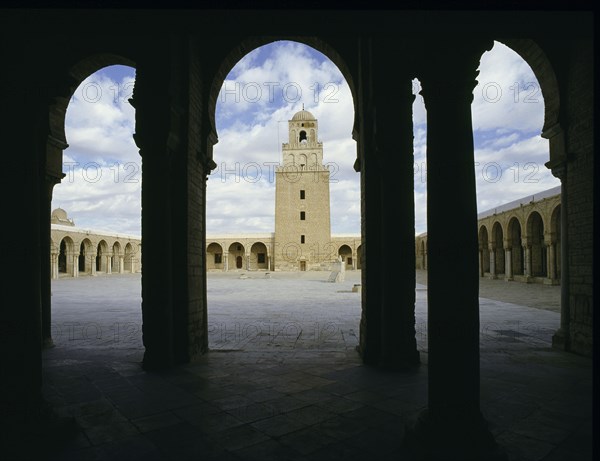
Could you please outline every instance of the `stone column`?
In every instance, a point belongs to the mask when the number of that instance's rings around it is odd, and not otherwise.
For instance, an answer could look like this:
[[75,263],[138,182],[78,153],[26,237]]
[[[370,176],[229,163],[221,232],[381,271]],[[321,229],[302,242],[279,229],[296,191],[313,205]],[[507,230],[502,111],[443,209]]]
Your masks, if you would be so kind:
[[[28,46],[26,35],[16,33],[13,46],[2,46],[3,63],[20,72],[10,72],[6,66],[0,77],[5,90],[0,115],[2,123],[5,174],[3,180],[4,195],[2,208],[6,229],[2,246],[2,263],[8,270],[3,275],[3,293],[0,341],[1,380],[0,391],[0,419],[2,423],[2,459],[10,459],[11,443],[5,444],[6,438],[24,435],[22,441],[16,441],[15,448],[26,440],[30,443],[41,443],[36,437],[29,439],[36,432],[49,434],[53,428],[48,418],[40,422],[50,407],[44,405],[42,362],[42,323],[41,300],[44,295],[43,278],[50,279],[49,272],[44,273],[43,266],[49,267],[50,246],[43,247],[42,240],[50,237],[50,220],[49,205],[44,201],[45,163],[44,136],[48,129],[48,109],[54,102],[43,88],[61,80],[47,75],[45,79],[34,77],[37,58],[30,56],[35,50],[33,43]],[[8,232],[13,223],[18,224],[18,245],[8,240]],[[7,89],[21,87],[37,90],[21,92]],[[9,299],[18,296],[18,304],[10,303]],[[24,454],[28,447],[23,447]]]
[[480,248],[478,252],[478,265],[479,277],[484,277],[484,273],[483,256],[483,251],[487,251],[487,249]]
[[[171,113],[169,89],[170,69],[168,45],[159,40],[154,40],[154,56],[143,56],[136,68],[136,79],[133,97],[129,100],[136,110],[136,121],[134,139],[139,149],[142,163],[142,229],[144,272],[142,287],[142,337],[145,350],[143,360],[143,369],[150,370],[165,368],[173,365],[172,253],[171,196],[172,153],[168,148],[167,142],[170,132]],[[132,260],[131,265],[132,273],[134,265]]]
[[532,248],[531,244],[527,243],[524,243],[524,250],[525,248],[524,255],[525,260],[524,271],[524,275],[525,275],[528,282],[529,282],[531,277],[533,276],[532,271]]
[[552,241],[552,237],[553,236],[549,235],[547,241],[547,247],[548,251],[547,256],[547,275],[550,281],[550,283],[554,283],[556,276],[556,263],[555,246],[555,242]]
[[478,43],[475,39],[467,41],[453,40],[449,37],[444,43],[434,43],[424,51],[422,71],[417,76],[421,81],[427,114],[427,233],[429,250],[428,287],[428,408],[421,415],[414,429],[407,430],[405,443],[417,453],[417,459],[448,460],[494,459],[497,446],[480,410],[479,317],[479,289],[477,211],[471,107],[479,60],[484,51],[491,49],[493,42]]
[[92,276],[96,276],[97,274],[96,267],[98,255],[93,255],[91,257],[90,255],[91,274]]
[[489,253],[490,267],[490,274],[489,278],[491,279],[495,279],[496,277],[496,254],[495,250],[492,245],[493,244],[489,244],[489,250],[488,248]]
[[52,194],[54,186],[65,176],[61,171],[62,165],[62,151],[66,147],[66,143],[54,142],[51,136],[46,144],[46,154],[44,160],[45,166],[44,181],[40,190],[41,194],[40,201],[45,219],[40,219],[40,250],[44,256],[41,260],[40,274],[41,302],[41,309],[42,347],[46,348],[54,346],[51,334],[51,280],[58,277],[57,272],[56,254],[54,254],[52,261],[48,256],[52,250],[51,245],[51,227],[50,222]]
[[120,254],[119,253],[118,259],[119,257],[119,272],[120,274],[124,273],[124,256]]
[[107,268],[106,272],[107,274],[111,274],[112,272],[112,258],[114,258],[110,255],[108,255],[107,257],[106,255],[106,260]]
[[352,136],[357,142],[358,157],[354,168],[361,173],[361,230],[363,255],[361,277],[361,312],[359,353],[366,364],[379,365],[381,361],[381,318],[383,282],[383,254],[381,189],[382,173],[376,153],[376,105],[371,93],[375,91],[372,49],[373,45],[371,39],[359,39],[358,52],[359,81],[356,107],[360,109],[360,116],[356,117]]
[[[570,318],[571,314],[569,296],[569,292],[568,239],[568,214],[567,191],[567,173],[566,158],[552,167],[552,173],[561,180],[561,193],[560,252],[561,269],[560,272],[561,296],[561,320],[560,327],[553,336],[552,341],[553,347],[555,347],[569,351],[571,347]],[[551,157],[553,144],[551,137]]]
[[[411,48],[405,41],[399,40],[392,42],[388,39],[373,41],[374,97],[376,108],[375,131],[376,153],[381,180],[381,260],[384,270],[381,297],[381,319],[382,355],[380,361],[382,366],[393,369],[413,367],[421,363],[416,341],[415,314],[416,263],[415,242],[413,127],[412,115],[414,99],[412,80],[413,74],[396,74],[392,92],[389,86],[389,52],[400,54],[410,52]],[[394,255],[389,252],[389,245],[393,241],[395,250]],[[402,256],[395,259],[395,253]]]
[[229,253],[224,251],[223,256],[223,271],[227,272],[229,269]]
[[513,279],[512,262],[512,248],[507,246],[506,245],[505,258],[505,280],[510,281],[514,280]]
[[72,275],[74,278],[79,276],[79,253],[75,253],[73,256],[73,271]]
[[59,275],[58,258],[58,254],[54,251],[51,255],[52,276],[52,279],[58,279]]

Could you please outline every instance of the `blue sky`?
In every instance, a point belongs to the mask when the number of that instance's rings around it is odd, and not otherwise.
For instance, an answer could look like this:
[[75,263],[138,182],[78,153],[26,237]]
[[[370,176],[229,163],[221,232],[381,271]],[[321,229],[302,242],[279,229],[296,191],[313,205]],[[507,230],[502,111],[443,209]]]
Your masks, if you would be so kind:
[[[332,234],[360,234],[360,176],[353,169],[357,146],[351,135],[354,113],[351,93],[339,69],[325,56],[312,48],[298,43],[281,41],[256,49],[238,62],[227,77],[219,97],[216,119],[219,140],[214,149],[214,159],[218,166],[209,177],[207,188],[207,232],[211,234],[268,233],[274,230],[274,167],[281,159],[281,143],[287,141],[287,121],[303,106],[319,119],[319,137],[324,146],[324,160],[333,172],[330,185]],[[67,110],[66,135],[70,147],[64,153],[63,171],[67,176],[55,187],[52,206],[64,208],[80,227],[140,235],[141,160],[132,138],[135,111],[128,102],[135,81],[135,69],[113,65],[92,75],[78,87]],[[515,52],[497,42],[493,49],[483,55],[472,107],[475,148],[475,168],[479,212],[560,184],[543,164],[548,160],[548,142],[540,137],[544,108],[541,92],[530,67]],[[417,94],[414,105],[415,193],[416,234],[426,231],[426,114],[421,95]],[[420,84],[416,80],[412,87],[418,92]]]

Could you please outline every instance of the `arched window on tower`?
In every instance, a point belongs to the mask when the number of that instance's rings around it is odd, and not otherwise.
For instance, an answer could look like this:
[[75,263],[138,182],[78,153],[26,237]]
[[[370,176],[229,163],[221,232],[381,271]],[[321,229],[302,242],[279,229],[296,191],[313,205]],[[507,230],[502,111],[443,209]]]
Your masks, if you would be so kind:
[[306,131],[302,130],[299,134],[299,143],[303,143],[302,142],[306,143],[307,141],[307,135]]

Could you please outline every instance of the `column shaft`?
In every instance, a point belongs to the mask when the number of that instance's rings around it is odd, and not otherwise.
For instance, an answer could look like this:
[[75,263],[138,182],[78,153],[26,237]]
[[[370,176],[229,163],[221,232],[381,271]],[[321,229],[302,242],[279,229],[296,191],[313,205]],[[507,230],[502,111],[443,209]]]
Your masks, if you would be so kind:
[[554,242],[550,242],[547,248],[548,248],[547,270],[548,278],[553,282],[556,278],[556,274],[555,251],[555,246]]
[[526,275],[528,279],[533,276],[532,269],[532,249],[530,244],[525,245],[525,275]]
[[[377,124],[376,129],[377,151],[381,176],[382,244],[380,248],[381,254],[380,259],[384,266],[381,300],[382,365],[391,368],[402,368],[417,365],[420,361],[416,342],[415,319],[416,260],[415,249],[414,174],[412,106],[414,101],[412,90],[412,78],[407,77],[397,77],[394,92],[389,92],[383,81],[376,83]],[[378,42],[379,59],[378,76],[384,76],[383,68],[387,65],[388,46]]]
[[494,247],[489,249],[490,270],[490,278],[495,280],[496,276],[496,255]]
[[492,43],[481,43],[449,40],[443,44],[435,43],[427,54],[421,81],[427,114],[427,230],[429,262],[427,275],[428,317],[428,407],[421,415],[414,429],[406,430],[405,445],[417,452],[416,459],[439,460],[496,460],[497,446],[480,411],[479,316],[479,288],[477,211],[471,107],[477,66],[483,50],[491,48]]
[[505,264],[506,280],[511,280],[513,279],[512,266],[512,251],[511,247],[506,249],[505,258]]
[[571,346],[570,320],[571,314],[569,298],[569,284],[568,227],[567,178],[566,166],[563,165],[555,170],[553,174],[561,179],[561,207],[560,212],[561,216],[560,229],[560,273],[561,295],[561,317],[559,330],[554,334],[552,339],[554,347],[559,347],[565,350],[570,350]]
[[375,132],[375,104],[371,95],[374,84],[372,80],[372,45],[370,40],[362,40],[359,45],[359,86],[361,90],[358,95],[362,116],[359,122],[358,152],[361,177],[361,198],[362,210],[361,231],[363,242],[363,253],[361,277],[362,289],[359,351],[364,362],[368,364],[377,365],[381,362],[381,294],[383,281],[382,236],[381,172],[376,155]]
[[[145,350],[143,361],[144,368],[149,369],[165,368],[173,365],[173,336],[172,276],[171,187],[171,181],[165,179],[171,177],[172,159],[167,147],[170,124],[170,112],[168,83],[169,79],[169,70],[168,61],[164,62],[158,54],[167,52],[159,46],[155,58],[139,63],[136,70],[136,80],[132,104],[136,110],[136,131],[133,137],[140,151],[142,163],[142,228],[144,271],[142,282],[142,337]],[[134,267],[133,258],[129,256],[131,260],[131,272]]]
[[472,97],[471,92],[456,94],[458,89],[444,86],[431,88],[432,97],[428,98],[428,86],[426,80],[423,84],[427,113],[427,212],[429,255],[428,282],[429,368],[429,408],[433,411],[459,411],[479,410],[479,334],[477,209],[474,170],[474,156],[470,106]]

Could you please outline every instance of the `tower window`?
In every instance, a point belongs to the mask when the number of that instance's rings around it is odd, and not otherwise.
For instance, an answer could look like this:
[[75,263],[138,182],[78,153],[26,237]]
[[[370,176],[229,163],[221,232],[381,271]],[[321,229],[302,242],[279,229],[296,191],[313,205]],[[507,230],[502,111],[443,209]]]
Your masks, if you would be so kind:
[[300,220],[305,220],[305,211],[301,211],[300,214]]
[[305,199],[305,190],[300,190],[300,199]]
[[302,130],[299,134],[299,142],[306,141],[307,141],[307,135],[306,131]]
[[301,238],[300,239],[302,244],[306,243],[305,242],[305,235],[301,235]]

